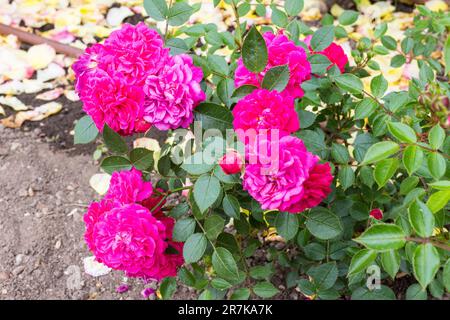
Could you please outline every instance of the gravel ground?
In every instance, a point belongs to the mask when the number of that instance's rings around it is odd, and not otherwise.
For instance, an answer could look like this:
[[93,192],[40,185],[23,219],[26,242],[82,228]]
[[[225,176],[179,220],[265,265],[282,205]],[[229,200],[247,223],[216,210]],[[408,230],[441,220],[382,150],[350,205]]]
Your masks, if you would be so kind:
[[[129,292],[117,294],[115,289],[126,281],[121,272],[111,272],[104,276],[94,278],[84,272],[83,259],[90,255],[83,240],[84,226],[82,218],[86,205],[96,197],[95,192],[89,187],[89,178],[98,171],[98,166],[93,162],[91,154],[75,154],[73,149],[57,149],[42,141],[42,131],[38,128],[27,130],[13,130],[0,127],[0,299],[143,299],[140,292],[147,286],[141,281],[128,278]],[[187,288],[181,288],[178,297],[186,297]]]

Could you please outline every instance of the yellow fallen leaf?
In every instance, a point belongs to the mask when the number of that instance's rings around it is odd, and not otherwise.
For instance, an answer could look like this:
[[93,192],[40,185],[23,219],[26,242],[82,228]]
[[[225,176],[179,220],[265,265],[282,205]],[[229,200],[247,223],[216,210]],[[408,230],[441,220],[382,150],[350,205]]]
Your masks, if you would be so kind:
[[92,188],[100,195],[105,195],[109,187],[111,177],[109,174],[103,173],[98,173],[100,174],[95,174],[90,178],[89,183]]
[[30,108],[27,106],[20,100],[16,97],[12,96],[5,96],[7,97],[0,96],[0,104],[6,105],[6,106],[10,107],[16,111],[20,111],[27,110]]
[[50,46],[46,44],[41,44],[33,46],[28,50],[27,55],[27,59],[28,61],[34,69],[42,69],[48,66],[53,60],[56,56],[55,49]]
[[44,119],[48,117],[61,111],[62,107],[61,103],[51,102],[40,106],[34,109],[35,110],[17,112],[18,113],[7,118],[1,120],[1,124],[6,127],[13,128],[20,128],[25,121],[39,121]]
[[432,11],[438,12],[439,11],[445,12],[448,10],[448,6],[444,1],[440,0],[429,0],[431,1],[426,1],[425,6]]

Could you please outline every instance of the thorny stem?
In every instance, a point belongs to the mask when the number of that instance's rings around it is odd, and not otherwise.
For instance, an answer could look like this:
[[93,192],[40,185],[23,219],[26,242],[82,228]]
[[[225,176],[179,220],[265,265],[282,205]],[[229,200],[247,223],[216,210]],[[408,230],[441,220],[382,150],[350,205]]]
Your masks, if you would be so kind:
[[447,251],[450,251],[450,246],[442,242],[436,241],[430,238],[423,238],[411,237],[407,237],[406,240],[424,244],[429,243],[437,247]]
[[240,50],[241,48],[242,50],[242,42],[243,44],[241,28],[240,19],[237,9],[236,5],[233,0],[232,2],[232,5],[234,14],[236,19],[236,24],[237,24],[236,28],[236,32],[238,35],[237,44]]
[[[169,22],[169,17],[167,17],[165,25],[164,40],[165,43],[166,41],[168,32]],[[172,6],[173,0],[170,0],[168,8],[169,11],[169,13]]]

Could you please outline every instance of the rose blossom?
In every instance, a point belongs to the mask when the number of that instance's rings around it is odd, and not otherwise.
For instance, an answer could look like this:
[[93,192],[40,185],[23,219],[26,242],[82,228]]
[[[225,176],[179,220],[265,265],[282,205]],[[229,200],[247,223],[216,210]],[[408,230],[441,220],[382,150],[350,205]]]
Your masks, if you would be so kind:
[[[243,135],[247,129],[254,129],[258,131],[262,129],[266,129],[269,131],[275,129],[279,130],[279,136],[287,135],[299,129],[299,122],[297,113],[295,111],[292,99],[286,97],[280,94],[276,91],[270,91],[263,89],[257,89],[239,101],[234,107],[232,112],[234,117],[233,126],[241,140],[243,140]],[[237,131],[244,130],[244,132]]]
[[133,85],[143,86],[147,76],[156,74],[164,65],[169,57],[169,49],[165,48],[161,37],[156,30],[150,29],[145,23],[141,22],[134,26],[127,23],[122,25],[121,29],[114,31],[105,41],[105,49],[112,58],[110,62],[107,66],[108,72],[116,72],[122,74],[128,84]]
[[200,87],[200,83],[203,77],[203,74],[201,69],[193,65],[192,58],[187,55],[183,54],[172,57],[163,68],[160,73],[148,76],[145,82],[144,91],[146,95],[144,119],[161,130],[175,129],[181,127],[186,128],[193,122],[193,109],[202,101],[206,98],[205,94]]
[[145,200],[151,196],[153,192],[153,188],[151,182],[145,182],[142,177],[142,172],[134,168],[128,171],[117,171],[113,173],[110,182],[109,188],[105,196],[105,200],[116,201],[122,204],[127,204],[140,202]]
[[301,46],[297,46],[294,42],[290,40],[281,32],[277,35],[267,31],[263,36],[267,45],[268,55],[268,62],[264,71],[258,74],[254,74],[247,69],[243,63],[242,58],[238,59],[235,75],[235,86],[239,87],[246,84],[253,85],[260,87],[263,78],[266,72],[273,67],[283,65],[288,65],[290,72],[290,78],[286,87],[281,93],[285,96],[293,99],[302,97],[304,93],[301,87],[301,83],[310,78],[311,71],[311,67],[305,51]]
[[[285,136],[278,140],[270,140],[265,136],[260,136],[256,139],[254,147],[250,145],[248,157],[249,163],[246,167],[244,176],[243,186],[246,191],[260,203],[263,209],[276,209],[293,213],[297,213],[319,204],[331,190],[329,186],[332,180],[328,165],[319,165],[317,156],[309,153],[300,139],[292,136]],[[253,156],[258,161],[251,161]]]
[[79,93],[80,98],[83,103],[83,109],[87,114],[91,116],[98,129],[102,131],[105,123],[115,131],[123,135],[129,135],[135,132],[144,132],[151,126],[143,122],[143,112],[144,94],[140,88],[127,84],[119,73],[110,77],[105,71],[99,70],[87,76],[80,85],[83,89]]
[[219,164],[224,173],[228,175],[231,174],[235,174],[241,172],[241,167],[242,169],[243,163],[240,155],[237,151],[233,150],[228,152],[219,160]]
[[[304,41],[308,46],[311,52],[312,53],[317,54],[321,54],[325,56],[329,59],[331,63],[337,66],[341,72],[342,73],[346,72],[345,71],[345,67],[348,62],[348,58],[345,53],[342,47],[339,45],[333,42],[326,48],[320,52],[316,52],[312,51],[312,49],[310,45],[310,43],[312,36],[307,36]],[[327,67],[330,68],[331,66]]]
[[92,232],[93,244],[93,250],[97,260],[114,269],[125,271],[128,276],[154,279],[158,280],[162,278],[161,274],[166,271],[160,269],[160,262],[167,247],[166,236],[166,228],[164,224],[152,216],[148,209],[136,204],[128,204],[119,207],[115,207],[101,216],[95,225]]
[[370,216],[377,220],[381,220],[383,217],[383,213],[381,209],[377,208],[373,209],[369,212]]

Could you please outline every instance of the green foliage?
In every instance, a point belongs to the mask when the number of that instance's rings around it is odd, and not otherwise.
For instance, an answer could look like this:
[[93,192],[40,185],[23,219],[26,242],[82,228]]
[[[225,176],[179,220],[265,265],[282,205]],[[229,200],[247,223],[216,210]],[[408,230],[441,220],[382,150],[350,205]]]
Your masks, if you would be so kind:
[[[177,278],[166,278],[160,285],[161,298],[170,299],[176,289],[178,281],[197,290],[200,299],[220,299],[226,297],[235,300],[276,297],[283,288],[296,289],[312,299],[396,299],[396,292],[384,284],[380,289],[370,290],[366,285],[368,267],[381,267],[383,284],[397,281],[399,271],[417,279],[406,290],[406,299],[442,298],[450,291],[449,228],[450,173],[449,166],[450,141],[447,121],[450,92],[448,81],[450,62],[449,13],[433,12],[419,5],[419,13],[403,39],[393,38],[385,21],[375,26],[373,36],[350,41],[353,58],[342,73],[324,54],[318,54],[338,38],[346,38],[348,29],[359,17],[358,11],[344,10],[335,22],[331,15],[325,15],[320,26],[309,27],[297,17],[304,7],[304,1],[286,0],[280,5],[270,4],[272,24],[251,28],[241,19],[228,31],[221,31],[213,24],[183,25],[198,8],[184,1],[144,0],[144,8],[151,18],[178,27],[160,31],[172,55],[188,53],[205,74],[201,85],[207,96],[207,100],[194,108],[194,117],[202,126],[202,130],[215,129],[223,133],[233,128],[233,108],[237,102],[258,88],[252,84],[235,88],[234,78],[238,58],[253,73],[261,73],[258,86],[270,90],[284,91],[291,77],[289,65],[268,68],[268,51],[262,35],[267,29],[276,32],[282,28],[291,40],[305,48],[304,37],[311,34],[311,52],[308,56],[312,72],[310,79],[302,83],[304,97],[294,102],[301,129],[292,134],[302,139],[307,149],[331,166],[334,178],[330,195],[317,206],[297,214],[263,210],[244,188],[239,174],[226,175],[217,162],[227,148],[239,149],[236,145],[226,145],[223,151],[208,153],[222,143],[222,139],[210,139],[203,144],[176,141],[172,131],[160,150],[151,151],[142,147],[129,149],[130,143],[106,125],[102,133],[104,145],[99,146],[102,170],[108,173],[134,168],[143,171],[145,179],[158,178],[157,186],[164,196],[187,192],[187,199],[175,206],[167,204],[162,211],[176,220],[172,240],[184,242],[183,253],[185,264],[178,272]],[[399,68],[411,63],[418,66],[418,75],[410,80],[406,89],[393,88],[388,76],[389,69],[376,62],[376,56],[390,55],[390,67]],[[225,0],[238,18],[252,11],[259,16],[266,16],[266,8],[261,1]],[[87,143],[95,140],[99,132],[89,116],[84,116],[75,126],[75,143]],[[185,145],[192,152],[183,154],[182,161],[175,162],[172,150]],[[372,209],[383,210],[382,222],[369,216]],[[283,272],[282,287],[271,278]],[[265,254],[265,261],[250,259],[261,251]],[[439,61],[433,53],[442,49],[444,59]]]

